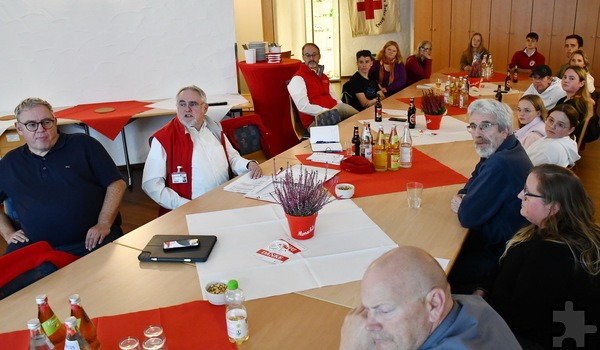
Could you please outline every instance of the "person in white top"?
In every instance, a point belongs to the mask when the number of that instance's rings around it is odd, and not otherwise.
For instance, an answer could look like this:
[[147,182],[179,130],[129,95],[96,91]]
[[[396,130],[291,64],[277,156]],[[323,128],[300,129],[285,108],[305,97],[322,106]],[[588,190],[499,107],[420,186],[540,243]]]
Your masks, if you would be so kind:
[[542,98],[545,108],[548,110],[552,109],[556,104],[558,100],[566,96],[566,92],[562,88],[560,79],[552,76],[552,71],[548,65],[540,65],[534,69],[530,77],[532,77],[532,83],[524,93],[523,95],[536,95]]
[[547,115],[547,111],[541,98],[536,95],[523,95],[518,103],[517,109],[520,129],[515,131],[515,135],[520,142],[522,146],[526,149],[537,140],[545,136],[546,136],[545,125],[544,121]]
[[589,61],[586,54],[583,50],[580,49],[573,52],[571,56],[570,63],[571,66],[578,66],[584,68],[587,74],[586,77],[586,84],[589,92],[591,93],[595,91],[595,87],[594,85],[595,81],[593,77],[589,71]]
[[540,139],[533,143],[526,151],[534,166],[542,164],[553,164],[565,167],[569,166],[573,166],[576,161],[580,159],[577,147],[577,143],[570,137],[578,123],[579,119],[578,113],[573,106],[565,104],[558,104],[550,113],[545,122],[547,136]]
[[240,156],[222,132],[220,124],[210,119],[206,114],[208,107],[206,96],[202,90],[195,86],[189,86],[181,89],[177,95],[177,117],[155,133],[151,139],[150,149],[144,168],[142,182],[142,189],[156,202],[164,209],[170,210],[178,207],[228,181],[232,173],[239,174],[250,171],[252,177],[256,178],[262,176],[262,171],[256,161],[250,161]]

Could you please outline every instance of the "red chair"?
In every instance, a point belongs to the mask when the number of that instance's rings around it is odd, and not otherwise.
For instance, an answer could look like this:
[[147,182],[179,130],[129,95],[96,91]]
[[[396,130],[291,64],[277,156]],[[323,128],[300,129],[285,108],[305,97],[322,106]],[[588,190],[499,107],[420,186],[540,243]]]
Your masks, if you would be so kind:
[[222,120],[221,123],[223,131],[235,149],[243,156],[248,159],[252,159],[261,162],[265,161],[271,157],[271,135],[263,123],[259,115],[254,114],[234,118]]

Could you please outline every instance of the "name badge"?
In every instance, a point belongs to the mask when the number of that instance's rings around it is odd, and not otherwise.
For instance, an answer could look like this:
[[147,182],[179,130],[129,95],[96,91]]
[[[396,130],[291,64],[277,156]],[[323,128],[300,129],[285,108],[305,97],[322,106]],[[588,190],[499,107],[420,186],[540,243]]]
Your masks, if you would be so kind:
[[181,166],[177,166],[177,171],[172,173],[171,176],[171,181],[174,185],[175,184],[187,183],[187,173],[180,170],[183,168]]

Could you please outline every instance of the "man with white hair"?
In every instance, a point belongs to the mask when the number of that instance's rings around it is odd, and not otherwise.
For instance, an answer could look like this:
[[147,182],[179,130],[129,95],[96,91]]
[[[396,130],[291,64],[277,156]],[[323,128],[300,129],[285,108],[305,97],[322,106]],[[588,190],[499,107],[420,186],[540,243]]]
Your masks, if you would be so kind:
[[517,197],[523,188],[532,164],[524,149],[513,133],[513,113],[509,106],[492,99],[479,99],[469,105],[468,112],[470,125],[466,126],[474,141],[475,150],[481,158],[467,183],[451,200],[451,209],[458,214],[458,218],[462,226],[470,230],[449,277],[453,290],[467,293],[472,291],[472,286],[487,278],[497,265],[506,243],[526,221],[520,214],[521,201]]
[[392,250],[375,260],[367,269],[361,283],[361,306],[349,312],[342,327],[340,350],[399,349],[407,350],[466,349],[508,350],[521,348],[505,321],[481,297],[474,295],[452,295],[445,273],[433,257],[420,248],[404,246]]

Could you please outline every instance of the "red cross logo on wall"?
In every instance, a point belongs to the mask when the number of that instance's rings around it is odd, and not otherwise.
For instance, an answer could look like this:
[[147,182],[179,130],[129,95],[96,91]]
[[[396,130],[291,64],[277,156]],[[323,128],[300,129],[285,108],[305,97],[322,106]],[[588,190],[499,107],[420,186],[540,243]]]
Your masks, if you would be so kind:
[[363,2],[358,2],[357,5],[357,9],[360,13],[360,11],[364,11],[365,13],[365,18],[368,19],[373,19],[375,18],[374,13],[375,10],[379,10],[382,9],[382,1],[380,0],[379,1],[375,0],[366,0]]

